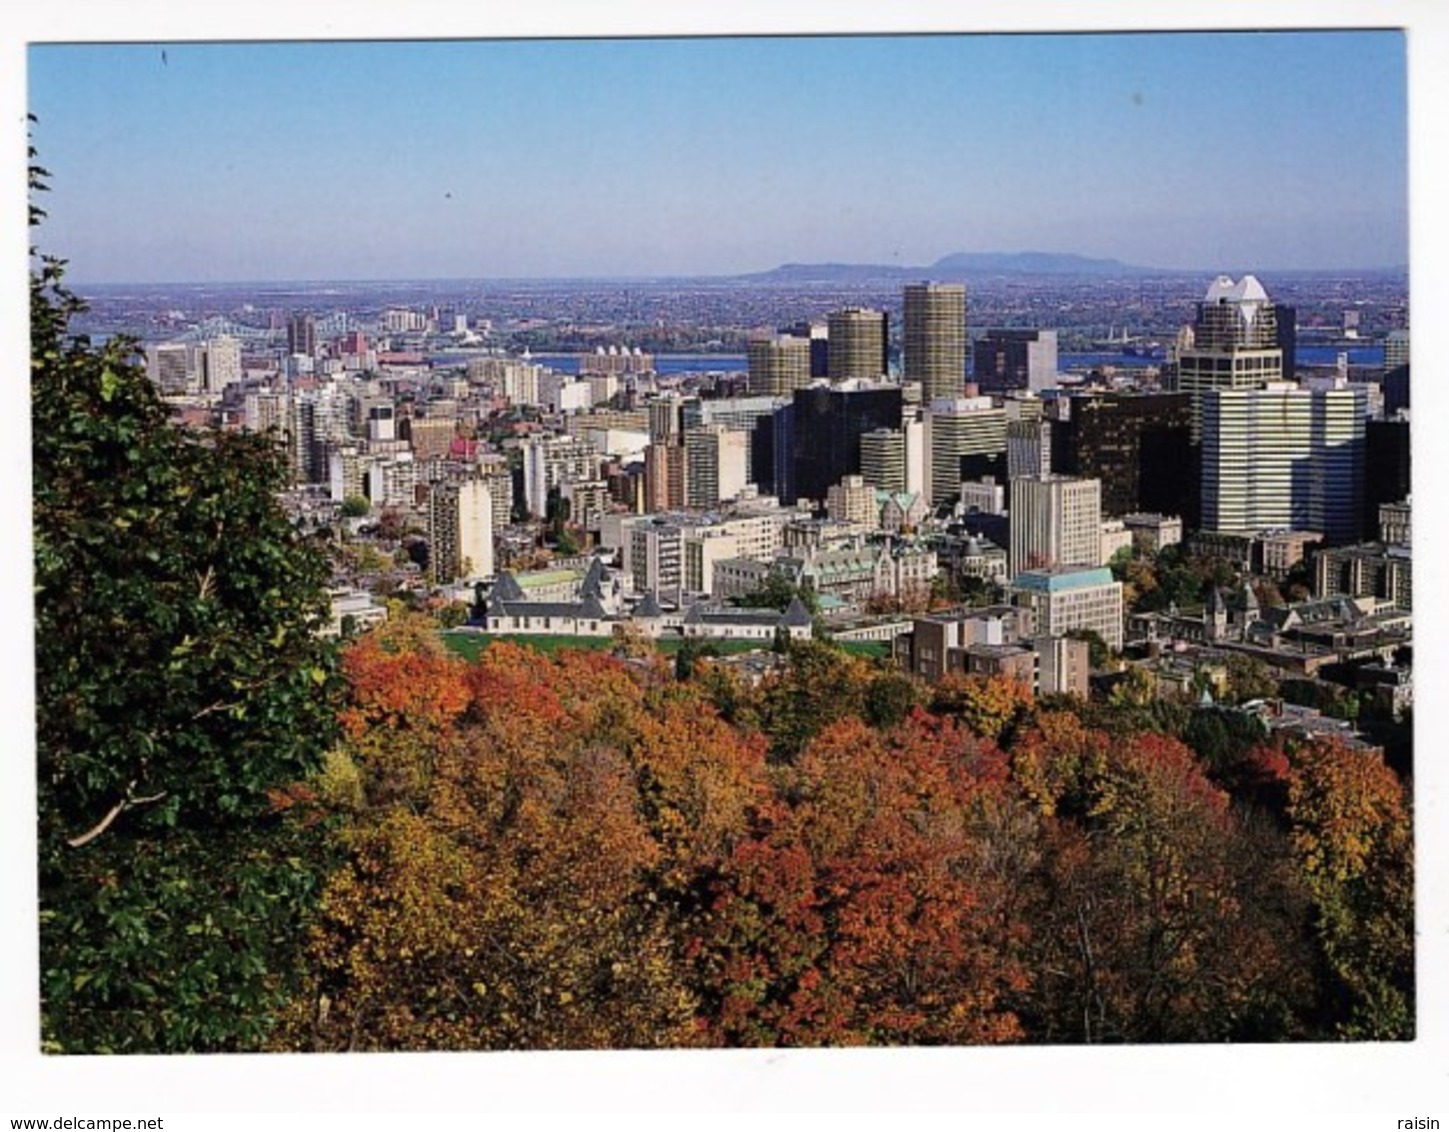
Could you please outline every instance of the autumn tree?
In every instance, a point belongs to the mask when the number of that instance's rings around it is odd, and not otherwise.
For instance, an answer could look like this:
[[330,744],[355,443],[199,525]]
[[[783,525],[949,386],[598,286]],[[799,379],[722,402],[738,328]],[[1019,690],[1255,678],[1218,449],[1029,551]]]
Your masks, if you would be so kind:
[[1037,1040],[1093,1042],[1211,1040],[1262,1035],[1265,1018],[1290,1019],[1301,1014],[1304,997],[1301,962],[1294,963],[1291,943],[1298,929],[1292,900],[1279,901],[1280,915],[1260,914],[1255,894],[1268,891],[1264,861],[1241,848],[1240,828],[1227,800],[1202,774],[1189,748],[1150,733],[1113,740],[1058,712],[1043,716],[1019,735],[1012,752],[1013,776],[1044,814],[1041,867],[1028,889],[1035,984],[1020,1006],[1029,1030]]
[[347,657],[354,692],[345,716],[347,744],[364,775],[366,801],[338,833],[343,862],[325,884],[319,921],[312,932],[305,992],[294,999],[279,1046],[303,1049],[615,1048],[689,1044],[695,1007],[677,969],[667,913],[649,886],[662,852],[641,806],[640,772],[628,754],[642,725],[644,691],[624,665],[605,656],[568,651],[552,662],[516,645],[500,642],[473,665],[407,648],[391,655],[368,639]]
[[324,559],[297,536],[276,500],[287,479],[284,456],[268,437],[185,430],[176,424],[124,338],[96,346],[70,333],[70,320],[84,305],[63,286],[63,263],[45,257],[31,273],[31,385],[42,1033],[46,1049],[68,1052],[148,1052],[255,1048],[284,995],[297,931],[315,892],[305,832],[277,813],[275,797],[317,768],[332,731],[333,650],[316,635],[327,612]]
[[1414,916],[1412,833],[1406,791],[1377,752],[1353,749],[1335,740],[1305,744],[1290,756],[1287,783],[1292,845],[1314,903],[1316,948],[1321,966],[1322,1015],[1325,1026],[1336,1037],[1378,1040],[1406,1040],[1414,1037]]
[[839,719],[814,736],[786,777],[789,784],[757,836],[737,844],[721,871],[689,954],[699,969],[706,1033],[723,1044],[975,1043],[1016,1040],[1022,1033],[1003,996],[1022,987],[1026,974],[1001,947],[996,915],[1000,895],[980,865],[985,855],[976,840],[977,794],[994,789],[1004,778],[1004,761],[950,722],[934,721],[919,713],[886,735],[855,718]]
[[932,712],[957,719],[974,734],[998,741],[1005,732],[1032,703],[1032,694],[1027,686],[1007,676],[986,676],[962,673],[949,673],[933,686],[929,705]]
[[716,868],[751,831],[755,817],[769,808],[772,788],[767,775],[765,738],[759,734],[747,736],[724,721],[694,687],[670,684],[649,697],[628,749],[630,760],[637,768],[641,810],[661,851],[660,878],[664,888],[677,891],[687,887],[700,870]]
[[813,640],[790,642],[784,667],[766,677],[755,699],[760,727],[769,738],[771,756],[780,761],[792,761],[814,735],[832,722],[848,717],[861,717],[866,709],[866,695],[872,674],[866,662],[827,643]]

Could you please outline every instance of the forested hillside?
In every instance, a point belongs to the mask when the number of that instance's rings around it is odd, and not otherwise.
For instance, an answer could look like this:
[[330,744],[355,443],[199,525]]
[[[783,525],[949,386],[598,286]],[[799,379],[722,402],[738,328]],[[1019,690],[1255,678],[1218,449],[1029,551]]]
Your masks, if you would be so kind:
[[550,658],[500,643],[471,665],[440,650],[426,621],[402,619],[348,648],[343,736],[320,776],[292,795],[301,820],[327,823],[341,861],[325,882],[304,955],[305,982],[272,1037],[273,1048],[343,1050],[1037,1042],[1137,1042],[1409,1037],[1413,1034],[1411,849],[1404,789],[1380,759],[1336,746],[1281,747],[1194,723],[1190,711],[1034,702],[1008,682],[960,677],[931,691],[819,643],[797,646],[785,671],[753,689],[705,661],[684,681],[663,661],[630,662],[581,651]]

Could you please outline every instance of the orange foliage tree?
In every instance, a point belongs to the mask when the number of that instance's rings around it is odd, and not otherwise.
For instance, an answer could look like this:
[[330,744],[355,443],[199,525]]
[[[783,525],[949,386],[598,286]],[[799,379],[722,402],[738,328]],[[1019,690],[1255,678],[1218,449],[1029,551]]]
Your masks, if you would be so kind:
[[796,766],[782,776],[781,805],[756,839],[739,846],[722,872],[692,952],[717,1015],[709,1021],[711,1039],[729,1044],[965,1043],[1016,1040],[1023,1035],[1017,1020],[1002,1004],[1004,993],[1021,989],[1026,975],[1001,949],[986,907],[995,897],[984,893],[974,821],[978,794],[999,789],[1005,774],[988,775],[973,737],[918,714],[888,736],[851,717],[829,724],[804,749]]
[[[441,674],[460,677],[441,701],[435,686],[439,671],[368,656],[352,713],[372,713],[362,765],[367,804],[340,834],[346,861],[329,880],[311,943],[312,987],[294,1006],[286,1033],[293,1048],[352,1049],[604,1048],[687,1044],[693,1037],[694,1001],[678,978],[665,912],[645,882],[660,854],[638,807],[636,772],[617,742],[633,730],[642,696],[621,668],[573,653],[551,663],[524,649],[499,644],[476,664]],[[405,797],[371,774],[374,749],[428,762]],[[427,750],[391,741],[423,731],[430,735]],[[582,693],[596,680],[610,693],[604,702]]]
[[1292,936],[1291,904],[1280,920],[1261,914],[1251,897],[1263,887],[1264,863],[1242,850],[1242,832],[1224,794],[1207,780],[1189,748],[1165,736],[1135,734],[1115,742],[1056,714],[1040,719],[1013,753],[1013,766],[1026,791],[1045,816],[1042,864],[1032,910],[1034,965],[1040,974],[1024,1012],[1041,1040],[1094,1042],[1219,1040],[1256,1035],[1264,1017],[1289,1017],[1302,1006],[1302,976],[1293,951],[1278,944],[1278,935]]
[[679,681],[665,667],[579,651],[548,657],[499,641],[472,665],[450,657],[406,617],[348,648],[342,736],[315,793],[335,814],[337,860],[309,938],[307,992],[293,1001],[278,1035],[280,1049],[435,1049],[1158,1041],[1405,1035],[1412,1017],[1412,880],[1407,799],[1381,760],[1339,747],[1257,750],[1234,802],[1206,774],[1202,758],[1176,739],[1142,730],[1108,734],[1085,706],[1039,703],[1010,680],[953,677],[926,695],[916,682],[818,643],[791,646],[784,665],[757,688],[707,667]]
[[1032,703],[1031,689],[1020,682],[1005,676],[983,676],[960,673],[949,673],[934,686],[930,707],[932,712],[957,718],[974,734],[996,741],[1000,740],[1007,729]]

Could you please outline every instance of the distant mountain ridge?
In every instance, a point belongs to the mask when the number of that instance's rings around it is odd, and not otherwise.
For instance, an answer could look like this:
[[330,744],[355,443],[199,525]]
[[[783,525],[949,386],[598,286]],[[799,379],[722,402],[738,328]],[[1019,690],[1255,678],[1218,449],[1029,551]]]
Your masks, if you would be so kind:
[[945,256],[930,266],[936,272],[980,272],[1048,274],[1075,274],[1158,273],[1164,269],[1126,264],[1117,259],[1086,257],[1078,254],[1030,251],[1011,253],[980,253],[960,252]]
[[928,276],[937,279],[948,279],[971,275],[1164,275],[1177,273],[1164,269],[1126,264],[1116,259],[1089,257],[1071,253],[1026,251],[1022,252],[959,252],[946,255],[929,265],[909,266],[890,264],[851,264],[847,263],[785,264],[764,272],[742,275],[737,278],[761,282],[848,282],[853,280],[912,279]]

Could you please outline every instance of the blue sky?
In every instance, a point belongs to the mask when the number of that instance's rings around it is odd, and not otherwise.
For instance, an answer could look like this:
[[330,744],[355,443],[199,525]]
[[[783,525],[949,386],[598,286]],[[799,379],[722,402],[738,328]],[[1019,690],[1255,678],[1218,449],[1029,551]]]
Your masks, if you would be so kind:
[[1289,33],[439,42],[34,45],[27,51],[29,99],[41,161],[53,174],[43,246],[70,259],[76,280],[103,281],[685,274],[762,270],[790,260],[925,264],[954,251],[1056,250],[1188,269],[1380,266],[1408,260],[1405,41],[1398,31]]

